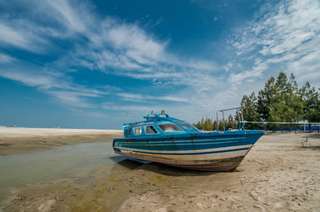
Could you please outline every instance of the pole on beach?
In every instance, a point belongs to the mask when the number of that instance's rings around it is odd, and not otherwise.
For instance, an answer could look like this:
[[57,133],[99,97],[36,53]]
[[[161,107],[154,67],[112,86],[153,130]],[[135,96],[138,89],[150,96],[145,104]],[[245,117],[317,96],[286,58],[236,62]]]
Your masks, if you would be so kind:
[[242,108],[240,107],[234,107],[232,108],[222,109],[218,111],[222,113],[222,117],[224,132],[226,129],[226,125],[224,113],[226,111],[239,110]]
[[225,122],[224,111],[222,111],[222,117],[224,132],[225,130]]

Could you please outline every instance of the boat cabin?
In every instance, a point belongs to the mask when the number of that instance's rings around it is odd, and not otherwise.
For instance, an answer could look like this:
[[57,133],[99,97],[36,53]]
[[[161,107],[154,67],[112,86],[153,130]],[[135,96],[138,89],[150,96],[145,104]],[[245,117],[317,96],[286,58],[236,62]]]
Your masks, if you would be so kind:
[[200,131],[199,130],[190,124],[180,120],[170,117],[166,114],[151,114],[144,117],[147,120],[140,122],[124,124],[123,129],[124,127],[124,137],[131,137],[152,136],[162,136],[176,134],[184,134],[197,133]]

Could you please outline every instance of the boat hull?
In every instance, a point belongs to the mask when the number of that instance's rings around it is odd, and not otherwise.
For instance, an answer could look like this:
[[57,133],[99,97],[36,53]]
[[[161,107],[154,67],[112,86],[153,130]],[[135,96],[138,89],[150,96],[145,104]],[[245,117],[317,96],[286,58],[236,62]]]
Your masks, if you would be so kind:
[[164,139],[147,139],[137,140],[115,139],[113,145],[115,152],[125,156],[131,158],[160,163],[172,166],[180,167],[188,169],[208,171],[231,171],[237,168],[240,163],[250,150],[256,141],[261,137],[263,133],[256,131],[240,131],[237,133],[216,133],[199,135],[194,135],[188,138],[181,138],[177,137]]

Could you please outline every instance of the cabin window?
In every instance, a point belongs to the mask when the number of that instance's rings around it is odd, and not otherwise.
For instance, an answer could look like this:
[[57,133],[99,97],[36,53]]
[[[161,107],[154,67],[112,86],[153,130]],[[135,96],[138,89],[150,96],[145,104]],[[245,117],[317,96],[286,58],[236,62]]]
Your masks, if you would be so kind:
[[146,126],[146,134],[156,134],[157,132],[153,126]]
[[133,131],[135,135],[141,135],[142,134],[142,130],[141,127],[137,127],[133,128]]
[[176,125],[172,124],[163,124],[159,125],[160,127],[164,132],[168,132],[181,131]]

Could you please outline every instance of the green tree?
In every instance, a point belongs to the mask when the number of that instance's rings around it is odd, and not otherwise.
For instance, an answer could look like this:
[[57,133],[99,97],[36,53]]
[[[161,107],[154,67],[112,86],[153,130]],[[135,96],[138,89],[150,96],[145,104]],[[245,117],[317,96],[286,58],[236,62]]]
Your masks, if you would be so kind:
[[193,125],[199,129],[208,131],[212,131],[214,128],[214,123],[212,119],[208,118],[202,118],[200,121]]
[[[311,122],[320,122],[320,90],[313,87],[308,82],[301,88],[299,88],[294,75],[290,74],[289,78],[285,73],[280,72],[277,77],[270,77],[266,82],[263,89],[258,92],[258,96],[256,98],[254,91],[250,96],[244,95],[241,101],[241,113],[245,121],[258,121],[281,122],[296,122],[304,120]],[[212,119],[202,118],[196,125],[198,128],[206,130],[221,130],[231,128],[235,128],[236,122],[239,122],[241,116],[238,112],[235,117],[229,116],[227,120],[217,121],[213,121]],[[247,124],[245,128],[258,128],[258,125],[251,124]],[[270,123],[267,128],[271,129],[279,126]]]
[[317,92],[315,88],[311,86],[309,82],[307,82],[299,91],[301,97],[303,101],[303,114],[304,112],[303,118],[304,120],[308,120],[310,122],[320,122],[320,96],[319,92]]
[[219,128],[219,124],[217,120],[216,119],[213,123],[213,130],[218,130]]
[[272,99],[273,100],[269,106],[269,116],[268,121],[279,122],[284,121],[288,121],[292,122],[301,120],[303,112],[303,102],[300,96],[298,91],[297,84],[293,75],[290,76],[290,81],[287,77],[285,73],[280,72],[275,83],[275,87]]
[[260,117],[259,117],[261,121],[265,121],[269,120],[270,114],[270,106],[273,104],[276,92],[275,79],[276,78],[272,77],[265,83],[265,85],[263,89],[259,91],[257,103],[257,111]]
[[204,122],[204,125],[203,129],[207,131],[209,131],[213,130],[213,123],[211,119],[210,118],[206,118]]
[[249,121],[259,121],[259,115],[257,111],[257,99],[254,92],[249,96],[243,96],[241,103],[241,111],[243,115],[244,120]]
[[[257,105],[257,99],[254,92],[251,92],[253,93],[249,96],[243,96],[241,103],[241,112],[245,121],[258,121],[260,120],[259,113],[256,111],[258,110]],[[257,126],[256,124],[248,123],[247,126],[247,128],[251,129],[256,127]]]

